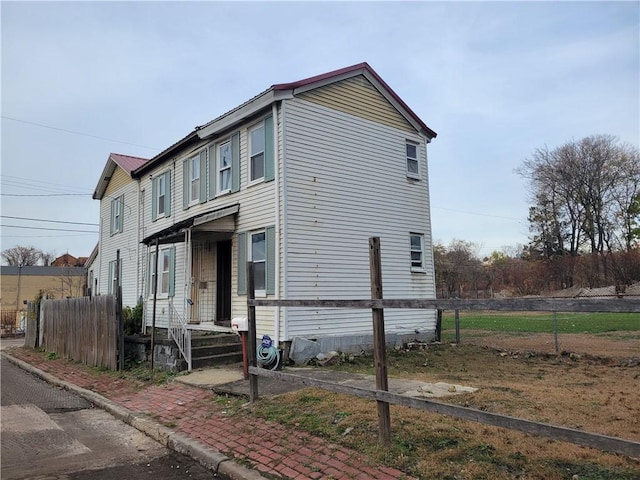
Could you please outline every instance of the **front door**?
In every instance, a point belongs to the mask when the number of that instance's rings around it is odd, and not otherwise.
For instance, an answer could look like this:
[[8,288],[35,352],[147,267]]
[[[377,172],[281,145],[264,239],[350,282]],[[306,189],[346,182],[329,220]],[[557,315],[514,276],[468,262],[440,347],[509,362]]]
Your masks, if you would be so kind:
[[232,263],[232,244],[229,239],[228,241],[221,241],[217,242],[217,266],[216,289],[216,324],[229,327],[231,323],[231,281],[232,273],[231,269]]

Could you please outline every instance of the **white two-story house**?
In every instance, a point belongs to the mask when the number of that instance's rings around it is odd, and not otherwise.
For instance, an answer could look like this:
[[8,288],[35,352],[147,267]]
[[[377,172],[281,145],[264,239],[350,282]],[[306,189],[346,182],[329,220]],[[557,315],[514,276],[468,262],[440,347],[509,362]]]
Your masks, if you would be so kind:
[[[365,62],[296,82],[275,85],[194,131],[130,172],[138,191],[137,221],[139,246],[119,244],[123,261],[123,291],[144,299],[145,326],[167,327],[171,318],[179,317],[191,330],[228,330],[232,318],[246,316],[246,261],[254,262],[256,296],[277,299],[370,299],[368,237],[381,237],[384,298],[435,298],[426,146],[436,135]],[[296,336],[323,340],[325,346],[345,351],[359,349],[371,342],[372,328],[371,311],[365,310],[257,307],[257,335],[269,334],[277,343],[290,341]],[[386,333],[398,336],[432,335],[435,329],[435,311],[390,309],[385,312]],[[126,274],[127,263],[138,258],[136,276]],[[107,265],[114,253],[100,250],[101,264]],[[128,229],[126,207],[123,228]],[[99,278],[108,282],[106,271]],[[152,287],[157,281],[155,301]]]
[[131,177],[132,171],[145,163],[147,159],[119,154],[110,153],[93,195],[94,199],[100,200],[99,246],[92,253],[87,262],[88,274],[87,284],[93,294],[116,294],[116,264],[118,251],[120,255],[120,280],[122,287],[123,305],[135,306],[142,298],[140,258],[144,249],[141,245],[139,207],[140,201],[139,182]]
[[[150,160],[111,155],[93,197],[101,200],[101,224],[100,247],[92,268],[97,271],[95,291],[109,293],[113,288],[115,252],[121,250],[123,302],[129,306],[144,301],[144,325],[167,328],[177,318],[191,330],[228,331],[232,318],[247,316],[246,261],[254,262],[256,296],[277,299],[370,299],[368,237],[377,236],[381,239],[384,298],[435,298],[427,155],[427,145],[436,135],[365,62],[296,82],[274,85],[236,108],[199,127]],[[298,337],[320,340],[325,349],[357,350],[371,343],[372,328],[371,311],[364,310],[257,307],[257,335],[269,334],[277,344]],[[387,335],[431,337],[435,329],[435,311],[390,309],[384,312]]]

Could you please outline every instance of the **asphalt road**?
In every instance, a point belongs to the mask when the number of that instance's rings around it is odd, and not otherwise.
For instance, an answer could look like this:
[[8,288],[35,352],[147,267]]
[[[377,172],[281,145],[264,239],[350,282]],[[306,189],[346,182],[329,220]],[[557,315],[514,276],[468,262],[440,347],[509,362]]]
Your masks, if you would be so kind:
[[142,433],[118,420],[102,410],[94,409],[87,401],[72,393],[52,386],[3,359],[0,365],[0,398],[1,438],[0,451],[1,479],[6,480],[34,478],[52,480],[120,480],[125,479],[180,480],[188,479],[201,480],[221,479],[189,458],[170,451]]

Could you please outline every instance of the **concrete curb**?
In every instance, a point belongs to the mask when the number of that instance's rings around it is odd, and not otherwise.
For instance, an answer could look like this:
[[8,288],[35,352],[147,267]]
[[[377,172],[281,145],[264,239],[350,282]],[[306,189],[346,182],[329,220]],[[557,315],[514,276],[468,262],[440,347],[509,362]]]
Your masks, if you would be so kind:
[[176,452],[190,457],[215,474],[230,480],[267,480],[257,472],[238,464],[228,457],[215,450],[204,446],[198,442],[180,433],[174,431],[142,415],[138,415],[97,393],[62,380],[2,351],[0,356],[22,369],[42,379],[48,383],[65,389],[77,394],[97,407],[107,412],[119,420],[135,428],[166,447]]

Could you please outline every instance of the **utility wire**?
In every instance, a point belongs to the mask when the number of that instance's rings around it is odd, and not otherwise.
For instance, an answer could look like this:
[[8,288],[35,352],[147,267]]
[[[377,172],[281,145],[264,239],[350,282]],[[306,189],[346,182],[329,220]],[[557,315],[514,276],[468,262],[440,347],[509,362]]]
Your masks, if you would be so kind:
[[519,218],[511,217],[494,215],[467,211],[448,208],[435,206],[432,205],[431,208],[434,209],[442,210],[460,213],[471,215],[488,217],[505,219],[510,220],[515,220],[520,221],[523,219]]
[[[45,181],[22,177],[12,176],[13,175],[0,174],[0,179],[5,182],[14,183],[15,182],[31,186],[32,187],[59,189],[79,189],[77,185],[68,185]],[[41,185],[34,185],[36,184],[43,184]],[[48,187],[49,185],[54,187]]]
[[14,228],[30,229],[39,230],[59,231],[70,232],[79,232],[92,233],[96,234],[100,232],[94,231],[85,230],[63,229],[44,227],[33,227],[29,226],[9,225],[0,225],[0,227],[5,228],[9,227]]
[[14,194],[0,193],[0,196],[26,197],[44,197],[67,196],[91,196],[91,193],[62,193],[40,194]]
[[1,118],[17,122],[36,126],[40,127],[64,132],[73,134],[107,141],[129,145],[154,150],[160,151],[161,149],[154,147],[147,146],[118,140],[94,135],[76,131],[52,126],[29,121],[24,120],[2,115]]
[[97,226],[100,225],[95,223],[75,222],[65,221],[53,220],[33,218],[21,217],[2,215],[0,215],[0,218],[16,219],[21,220],[26,220],[43,222],[56,223],[67,224],[82,225]]

